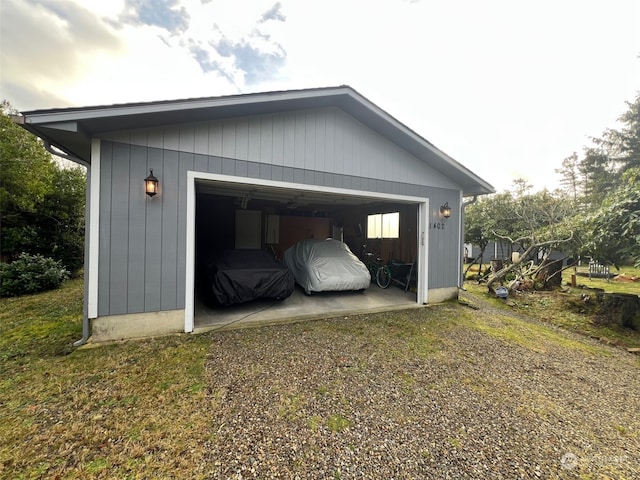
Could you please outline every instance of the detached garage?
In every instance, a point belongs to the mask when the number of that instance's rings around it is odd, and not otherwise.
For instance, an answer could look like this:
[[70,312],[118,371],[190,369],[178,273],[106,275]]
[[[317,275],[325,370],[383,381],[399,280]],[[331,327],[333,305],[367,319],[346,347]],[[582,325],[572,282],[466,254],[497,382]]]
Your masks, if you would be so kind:
[[[422,305],[457,297],[462,257],[463,197],[492,193],[494,188],[348,86],[338,87],[145,103],[23,112],[17,121],[52,147],[88,168],[87,223],[85,255],[85,325],[82,343],[92,335],[94,341],[192,331],[212,320],[199,316],[199,305],[208,303],[207,264],[221,252],[229,250],[266,250],[279,260],[287,249],[302,240],[332,238],[345,243],[358,256],[364,248],[385,260],[413,265],[412,302]],[[331,303],[331,294],[322,294],[313,301]],[[353,298],[376,294],[374,285]],[[210,308],[208,315],[226,314],[224,308]],[[293,300],[281,299],[282,306]]]

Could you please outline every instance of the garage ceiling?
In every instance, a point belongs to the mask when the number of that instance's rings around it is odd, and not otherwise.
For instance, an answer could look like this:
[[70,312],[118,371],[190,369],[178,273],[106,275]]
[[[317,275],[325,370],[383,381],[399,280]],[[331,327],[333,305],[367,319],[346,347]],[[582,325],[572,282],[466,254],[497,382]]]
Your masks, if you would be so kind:
[[[381,198],[353,195],[347,195],[328,192],[321,192],[260,185],[237,184],[228,182],[222,182],[199,180],[196,184],[196,193],[233,197],[246,206],[253,200],[269,202],[292,208],[299,206],[329,210],[339,207],[350,206],[372,206],[387,203]],[[403,203],[394,199],[392,203]]]

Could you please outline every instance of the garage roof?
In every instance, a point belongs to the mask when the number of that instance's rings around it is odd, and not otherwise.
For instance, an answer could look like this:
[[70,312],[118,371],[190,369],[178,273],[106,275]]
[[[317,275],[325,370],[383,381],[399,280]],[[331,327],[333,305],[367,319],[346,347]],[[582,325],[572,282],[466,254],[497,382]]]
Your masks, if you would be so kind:
[[38,110],[22,112],[21,125],[50,144],[83,162],[90,163],[91,138],[107,132],[245,116],[323,107],[338,107],[376,132],[398,145],[417,158],[422,160],[460,185],[465,196],[495,193],[495,188],[370,101],[349,86],[256,93],[225,96],[73,108]]

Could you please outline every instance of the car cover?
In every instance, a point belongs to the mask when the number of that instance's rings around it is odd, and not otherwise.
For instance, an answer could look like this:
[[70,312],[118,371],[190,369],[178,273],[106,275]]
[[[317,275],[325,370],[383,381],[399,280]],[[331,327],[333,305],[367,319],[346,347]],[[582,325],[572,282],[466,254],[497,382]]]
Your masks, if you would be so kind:
[[306,293],[325,291],[363,290],[369,287],[371,280],[370,274],[367,268],[350,250],[346,244],[337,240],[329,238],[324,240],[316,239],[310,239],[302,240],[285,251],[284,256],[285,263],[292,271],[298,284],[302,286]]
[[241,249],[243,250],[227,250],[207,262],[207,273],[215,299],[221,305],[229,305],[243,303],[262,298],[285,299],[291,295],[295,286],[294,276],[287,266],[277,261],[271,253],[265,250]]

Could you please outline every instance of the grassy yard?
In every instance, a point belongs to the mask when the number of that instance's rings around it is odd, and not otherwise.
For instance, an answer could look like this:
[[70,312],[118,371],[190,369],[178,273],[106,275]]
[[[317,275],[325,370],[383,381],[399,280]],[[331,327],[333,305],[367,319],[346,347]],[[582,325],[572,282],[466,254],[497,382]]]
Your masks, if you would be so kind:
[[[0,478],[23,479],[55,478],[64,479],[109,478],[211,478],[210,451],[224,425],[214,425],[209,413],[221,410],[223,398],[206,372],[216,334],[182,335],[74,349],[70,344],[81,337],[81,312],[82,280],[72,280],[56,291],[19,298],[0,299]],[[601,355],[597,348],[569,339],[555,331],[514,318],[499,325],[484,321],[472,310],[453,303],[405,315],[401,313],[370,316],[350,323],[325,321],[312,322],[304,327],[294,325],[287,327],[304,335],[310,334],[348,336],[385,351],[397,363],[392,366],[402,373],[418,360],[436,354],[448,341],[447,330],[453,328],[471,329],[535,351],[543,339],[563,348],[584,350],[587,355]],[[577,312],[565,312],[551,295],[532,296],[517,300],[517,309],[570,329],[591,332],[588,322]],[[349,421],[337,416],[325,418],[314,417],[315,432],[324,421],[329,431],[336,432],[350,425]],[[626,345],[640,345],[640,335],[629,332],[596,332],[617,339],[628,333]],[[239,339],[248,346],[259,341],[264,332],[258,330]],[[496,308],[510,309],[496,300]],[[482,291],[474,287],[474,294],[483,296]]]
[[[624,293],[640,295],[640,282],[624,282],[599,278],[590,279],[584,275],[589,270],[585,267],[578,267],[578,273],[584,274],[576,276],[576,288],[569,288],[568,284],[571,280],[572,270],[563,271],[563,285],[566,291],[560,292],[536,292],[519,295],[511,296],[508,302],[504,302],[488,294],[484,284],[479,284],[473,280],[467,280],[465,286],[470,294],[491,302],[497,308],[529,315],[551,324],[592,337],[600,338],[606,342],[629,348],[640,348],[640,332],[614,326],[604,325],[598,321],[596,305],[592,302],[583,301],[582,294],[593,295],[590,289],[601,289],[608,293]],[[640,269],[627,267],[618,271],[612,270],[612,277],[619,273],[640,277]],[[475,267],[470,273],[478,272]],[[483,269],[490,267],[486,265]]]
[[[576,282],[579,287],[592,288],[600,288],[611,293],[627,293],[640,295],[640,282],[625,282],[601,278],[588,278],[588,267],[583,266],[577,268],[577,273]],[[640,268],[627,267],[623,267],[618,271],[612,266],[610,272],[612,278],[620,274],[625,274],[632,277],[640,277]],[[572,271],[569,269],[563,273],[563,278],[566,282],[570,279]]]
[[210,432],[208,419],[200,413],[213,407],[204,382],[204,366],[210,337],[185,335],[73,350],[70,344],[81,337],[81,312],[82,280],[72,280],[56,291],[25,297],[0,300],[0,477],[13,479],[54,478],[170,478],[175,471],[190,470],[204,450],[193,446],[204,445]]

